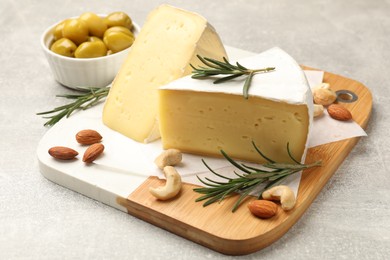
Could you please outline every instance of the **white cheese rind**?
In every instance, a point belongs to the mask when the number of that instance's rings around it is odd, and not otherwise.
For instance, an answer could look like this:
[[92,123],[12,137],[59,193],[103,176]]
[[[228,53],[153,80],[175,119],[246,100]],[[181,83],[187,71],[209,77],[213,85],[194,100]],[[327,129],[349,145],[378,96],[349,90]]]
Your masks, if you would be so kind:
[[[249,95],[261,97],[277,101],[281,101],[293,104],[303,104],[308,102],[308,98],[311,98],[311,91],[307,88],[308,84],[305,74],[296,61],[279,47],[275,47],[271,49],[251,57],[237,61],[242,65],[250,69],[257,69],[269,67],[276,67],[275,71],[264,73],[257,73],[252,79],[251,86],[249,90]],[[174,81],[160,88],[162,89],[185,90],[220,93],[242,95],[243,91],[243,85],[245,78],[241,77],[219,84],[210,84],[210,79],[196,80],[191,79],[190,75],[178,81]],[[235,63],[235,61],[230,63]]]
[[251,69],[256,69],[264,67],[276,67],[274,72],[255,75],[251,84],[248,100],[244,99],[242,92],[244,79],[240,79],[216,85],[212,83],[212,79],[193,79],[189,76],[175,81],[160,88],[160,127],[164,149],[176,148],[186,152],[206,155],[219,156],[221,148],[240,160],[257,161],[259,157],[254,150],[251,144],[253,139],[272,159],[282,161],[289,161],[286,145],[288,141],[295,159],[303,161],[306,153],[312,121],[313,106],[311,91],[303,71],[293,58],[279,48],[274,48],[263,53],[238,61],[244,66]]
[[127,58],[113,83],[103,110],[103,123],[107,126],[138,142],[150,142],[160,137],[157,120],[158,106],[158,87],[191,73],[190,63],[196,65],[200,63],[195,55],[209,56],[219,60],[227,54],[218,35],[205,18],[197,14],[167,5],[162,5],[150,13],[146,22],[136,39]]

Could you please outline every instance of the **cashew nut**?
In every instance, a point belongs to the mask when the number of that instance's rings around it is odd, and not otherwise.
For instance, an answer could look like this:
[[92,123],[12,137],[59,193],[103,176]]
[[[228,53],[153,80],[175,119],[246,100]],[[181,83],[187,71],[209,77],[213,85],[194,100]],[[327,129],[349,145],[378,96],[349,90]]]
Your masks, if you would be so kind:
[[282,209],[286,211],[292,209],[295,205],[296,201],[294,192],[287,186],[283,185],[279,185],[271,188],[263,192],[262,195],[263,199],[268,200],[279,200],[281,204]]
[[166,166],[163,170],[164,174],[166,178],[166,182],[165,186],[156,187],[150,187],[149,189],[150,193],[158,199],[163,200],[167,200],[174,197],[180,192],[182,184],[181,182],[181,178],[179,174],[174,167],[170,166]]
[[165,166],[172,166],[176,165],[180,163],[182,159],[182,155],[180,151],[176,149],[168,149],[160,154],[154,161],[158,168],[163,169],[164,169]]
[[329,83],[321,83],[321,84],[317,86],[312,89],[313,95],[313,99],[315,104],[318,104],[326,106],[331,104],[334,103],[337,97],[336,93],[331,89]]
[[324,105],[314,104],[314,108],[313,115],[314,117],[318,117],[322,115],[323,115],[324,111],[324,106],[322,106]]

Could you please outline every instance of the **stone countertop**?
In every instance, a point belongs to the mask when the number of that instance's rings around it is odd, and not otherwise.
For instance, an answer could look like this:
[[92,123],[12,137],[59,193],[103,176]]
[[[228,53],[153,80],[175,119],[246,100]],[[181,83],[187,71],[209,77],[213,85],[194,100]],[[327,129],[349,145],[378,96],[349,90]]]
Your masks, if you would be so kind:
[[117,210],[48,181],[40,174],[36,153],[37,144],[47,130],[43,125],[44,120],[34,114],[65,103],[62,99],[56,99],[54,95],[72,92],[54,81],[47,62],[40,47],[39,39],[46,27],[60,20],[86,12],[107,13],[120,10],[129,13],[137,23],[142,24],[148,12],[161,3],[167,3],[203,14],[218,31],[225,44],[254,52],[260,52],[274,46],[279,46],[293,56],[301,64],[321,69],[360,81],[372,91],[374,104],[371,119],[366,130],[369,137],[362,138],[300,220],[279,240],[261,251],[240,258],[245,259],[384,259],[390,255],[390,172],[390,139],[386,129],[390,128],[390,99],[387,74],[390,67],[390,4],[389,0],[303,1],[278,0],[274,1],[237,0],[193,1],[97,1],[83,0],[75,1],[63,0],[21,1],[0,0],[0,34],[2,38],[0,42],[0,87],[1,91],[0,114],[0,259],[219,259],[230,258],[168,232]]

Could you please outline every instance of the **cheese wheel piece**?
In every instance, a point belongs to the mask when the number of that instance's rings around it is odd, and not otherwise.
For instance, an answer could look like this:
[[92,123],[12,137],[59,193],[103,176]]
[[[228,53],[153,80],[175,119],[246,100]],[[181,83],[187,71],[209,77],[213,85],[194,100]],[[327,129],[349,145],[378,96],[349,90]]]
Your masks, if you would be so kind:
[[195,55],[205,56],[216,59],[221,59],[227,55],[218,34],[205,18],[195,13],[190,12],[167,5],[162,5],[151,12],[134,43],[126,60],[120,70],[113,83],[103,110],[103,123],[107,126],[138,142],[150,142],[160,137],[157,120],[158,106],[158,87],[191,73],[192,69],[189,64],[197,65],[201,63]]
[[207,156],[221,156],[220,149],[233,158],[260,163],[265,161],[256,151],[252,144],[252,140],[263,154],[277,162],[292,162],[287,151],[287,143],[289,143],[291,153],[297,161],[303,161],[308,142],[313,110],[312,94],[304,73],[298,64],[286,53],[277,47],[238,62],[249,69],[257,69],[267,67],[275,67],[275,71],[261,74],[255,74],[251,83],[248,100],[243,97],[243,91],[244,77],[216,85],[210,80],[198,80],[187,77],[177,80],[159,89],[160,99],[159,117],[163,149],[176,148],[183,152],[192,153]]

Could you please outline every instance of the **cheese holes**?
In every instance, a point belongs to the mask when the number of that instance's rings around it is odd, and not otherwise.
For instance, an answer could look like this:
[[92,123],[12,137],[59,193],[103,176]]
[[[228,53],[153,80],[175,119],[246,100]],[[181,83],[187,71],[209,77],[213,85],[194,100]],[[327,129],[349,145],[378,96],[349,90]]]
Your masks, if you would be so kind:
[[273,116],[265,116],[264,119],[267,120],[274,120],[275,117]]
[[295,112],[297,113],[294,113],[294,116],[297,121],[302,122],[302,117],[299,113]]

